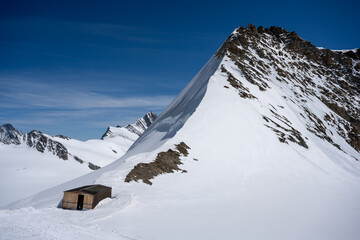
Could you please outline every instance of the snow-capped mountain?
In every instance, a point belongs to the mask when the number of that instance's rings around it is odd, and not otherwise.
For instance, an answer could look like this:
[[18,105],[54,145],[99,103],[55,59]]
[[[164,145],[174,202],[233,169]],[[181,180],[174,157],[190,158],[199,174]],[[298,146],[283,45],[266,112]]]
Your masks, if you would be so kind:
[[[8,210],[0,215],[1,224],[0,229],[5,238],[27,237],[35,234],[41,238],[52,238],[72,239],[90,236],[94,239],[297,239],[358,239],[360,232],[360,150],[359,146],[360,116],[360,51],[333,51],[316,47],[293,32],[278,27],[262,28],[249,24],[246,28],[240,27],[234,31],[220,48],[186,87],[148,129],[140,136],[123,157],[109,165],[82,177],[9,205]],[[64,190],[94,183],[112,186],[113,198],[104,200],[96,209],[82,213],[57,209]]]
[[[105,166],[119,158],[123,155],[139,136],[136,134],[131,139],[125,136],[135,133],[125,127],[122,135],[114,133],[111,139],[94,139],[86,141],[82,141],[74,139],[61,135],[52,136],[35,130],[25,134],[16,129],[10,124],[5,124],[0,126],[0,173],[1,177],[0,186],[0,191],[8,193],[0,195],[0,206],[31,194],[62,183],[83,175],[99,168]],[[128,126],[140,126],[139,123],[145,123],[141,129],[146,129],[156,117],[155,113],[150,112],[143,117],[137,120],[136,123]]]
[[23,143],[28,147],[34,148],[41,153],[48,152],[63,160],[67,160],[71,158],[82,164],[86,162],[91,170],[95,170],[106,165],[122,156],[136,140],[150,125],[157,117],[155,113],[149,112],[143,117],[137,120],[134,124],[130,124],[125,127],[109,127],[100,140],[95,139],[86,141],[81,141],[61,135],[51,136],[35,130],[25,134],[15,128],[10,124],[5,124],[0,126],[0,143],[7,145],[20,145]]
[[0,126],[0,142],[1,142],[5,144],[14,144],[18,145],[21,143],[23,134],[12,126],[11,124],[5,124]]
[[126,146],[126,150],[130,147],[143,132],[154,122],[157,117],[156,113],[150,112],[144,116],[136,121],[134,124],[130,124],[124,127],[119,126],[113,127],[114,126],[109,126],[107,130],[103,135],[101,139],[104,140],[120,144]]
[[46,135],[39,131],[33,130],[23,136],[23,140],[26,144],[27,146],[31,147],[36,148],[36,150],[43,153],[47,150],[47,151],[52,153],[57,156],[61,159],[66,160],[68,160],[68,152],[65,146],[58,142],[51,139],[51,137]]
[[[76,150],[69,152],[68,147],[72,148],[82,141],[75,140],[71,140],[70,138],[60,135],[55,136],[51,136],[36,130],[32,130],[31,132],[24,134],[18,130],[14,128],[11,124],[5,124],[0,127],[1,134],[0,137],[0,143],[4,148],[7,144],[7,148],[11,148],[15,151],[20,151],[25,148],[32,148],[36,151],[49,155],[53,155],[57,157],[62,160],[69,160],[76,161],[81,164],[86,163],[88,167],[92,170],[100,168],[97,164],[99,160],[92,158],[88,158],[86,162],[76,155],[82,155],[81,150],[80,152]],[[98,140],[102,145],[106,145],[107,151],[99,151],[100,155],[105,155],[100,157],[101,159],[105,158],[108,164],[122,155],[110,157],[106,156],[106,152],[114,151],[112,152],[117,154],[114,149],[121,149],[113,144],[109,143],[99,140]],[[93,151],[94,147],[89,144],[85,143],[85,147],[84,152],[88,147],[88,151]],[[124,153],[123,151],[120,151],[120,155]],[[92,163],[89,159],[95,162],[96,164]]]

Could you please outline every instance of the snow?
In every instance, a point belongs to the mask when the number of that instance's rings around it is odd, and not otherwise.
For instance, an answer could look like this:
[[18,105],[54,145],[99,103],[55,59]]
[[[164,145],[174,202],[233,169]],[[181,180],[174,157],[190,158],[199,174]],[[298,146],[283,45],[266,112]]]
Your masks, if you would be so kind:
[[82,165],[75,161],[64,161],[51,153],[47,154],[41,153],[33,149],[23,145],[4,145],[0,144],[0,174],[1,178],[0,185],[0,206],[4,205],[16,200],[20,199],[70,180],[85,174],[91,172],[87,165]]
[[331,51],[337,52],[346,53],[344,52],[353,51],[355,53],[358,49],[359,48],[356,48],[352,49],[345,49],[337,50],[333,50]]
[[125,151],[124,150],[124,154],[129,148],[137,139],[139,136],[125,128],[121,128],[115,127],[110,126],[109,129],[111,132],[112,133],[108,136],[104,137],[104,140],[110,142],[116,143],[117,145],[122,146]]
[[[5,145],[0,142],[0,174],[1,178],[0,185],[0,192],[5,192],[8,194],[0,194],[0,206],[2,206],[46,189],[74,179],[93,171],[88,167],[89,162],[99,167],[103,167],[115,161],[125,154],[125,153],[139,136],[124,128],[118,128],[110,127],[113,133],[110,137],[107,137],[103,140],[95,139],[84,141],[59,137],[54,137],[43,133],[43,135],[64,145],[69,153],[69,159],[65,161],[47,150],[43,153],[39,152],[34,148],[30,148],[23,142],[19,145]],[[83,163],[78,162],[75,158],[82,159]]]
[[[291,99],[296,99],[291,83],[287,84],[278,82],[273,75],[269,76],[269,89],[263,92],[247,81],[229,58],[220,59],[213,57],[160,116],[134,144],[128,152],[118,160],[98,170],[79,178],[13,203],[0,212],[0,230],[2,239],[80,239],[88,237],[95,239],[237,239],[290,239],[294,240],[313,239],[338,239],[357,240],[360,235],[360,164],[353,157],[360,159],[360,154],[350,147],[342,137],[330,126],[334,141],[342,147],[342,151],[307,130],[308,120],[300,116],[301,106],[295,101],[284,101],[284,95]],[[166,151],[183,140],[190,147],[189,156],[180,158],[187,173],[178,172],[161,175],[152,180],[152,186],[139,182],[124,183],[125,176],[136,164],[153,161],[159,152]],[[57,208],[64,190],[92,183],[104,184],[113,188],[113,198],[102,201],[96,209],[87,211],[70,211]],[[264,125],[263,116],[273,117],[269,106],[273,106],[279,114],[285,116],[307,141],[308,149],[292,142],[281,143],[275,133]],[[238,91],[230,86],[225,75],[220,69],[221,64],[245,85],[257,99],[246,99],[239,97]],[[318,116],[323,116],[331,111],[314,96],[306,96],[308,101],[304,104]],[[322,79],[316,79],[320,85]]]
[[86,141],[82,141],[74,139],[65,139],[57,137],[51,137],[55,140],[63,144],[73,156],[77,156],[84,161],[89,162],[101,167],[105,166],[119,158],[124,154],[131,145],[131,141],[124,139],[124,141],[121,141],[121,137],[116,139],[120,139],[116,142],[106,141],[98,139],[94,139]]

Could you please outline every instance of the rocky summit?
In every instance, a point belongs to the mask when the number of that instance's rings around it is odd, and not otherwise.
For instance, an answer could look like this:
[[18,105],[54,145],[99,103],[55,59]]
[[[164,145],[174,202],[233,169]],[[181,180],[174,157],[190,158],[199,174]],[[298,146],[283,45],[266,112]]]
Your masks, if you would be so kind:
[[[260,91],[266,91],[270,88],[269,81],[281,85],[284,90],[292,92],[292,96],[287,96],[285,91],[283,94],[284,102],[292,102],[296,107],[300,115],[305,121],[307,130],[322,139],[341,149],[334,139],[334,133],[329,129],[330,125],[349,144],[356,150],[360,152],[360,49],[340,51],[334,51],[317,47],[300,37],[294,32],[290,32],[282,28],[273,26],[269,28],[259,27],[249,24],[246,28],[240,27],[232,33],[216,54],[219,58],[226,56],[233,61],[237,70],[241,72],[249,83],[258,87]],[[306,141],[284,116],[278,113],[279,106],[271,106],[272,113],[270,117],[264,117],[265,124],[277,134],[281,142],[293,141],[307,148]],[[252,93],[222,65],[221,71],[227,74],[229,84],[238,90],[241,97],[255,100],[258,98]],[[308,101],[315,101],[315,99],[320,101],[331,110],[322,116],[316,115],[308,106]]]
[[11,124],[5,124],[0,126],[0,142],[4,143],[5,144],[14,144],[18,145],[21,143],[23,134],[18,130],[14,128]]

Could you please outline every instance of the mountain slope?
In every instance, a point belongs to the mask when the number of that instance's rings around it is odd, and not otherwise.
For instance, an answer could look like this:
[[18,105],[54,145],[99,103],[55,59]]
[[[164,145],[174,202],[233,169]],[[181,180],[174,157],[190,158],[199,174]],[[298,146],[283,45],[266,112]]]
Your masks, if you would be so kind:
[[24,144],[20,145],[0,145],[0,174],[1,178],[0,185],[0,191],[4,193],[0,197],[0,206],[4,205],[19,199],[26,197],[35,193],[57,185],[91,172],[87,165],[77,163],[79,162],[69,160],[65,161],[52,154],[47,152],[43,153],[30,148]]
[[[123,136],[115,132],[110,139],[94,139],[86,141],[82,141],[74,139],[61,135],[51,136],[35,130],[28,133],[24,134],[17,130],[10,124],[5,124],[0,126],[0,172],[1,178],[0,187],[0,191],[8,194],[0,194],[0,205],[4,205],[19,199],[78,177],[107,165],[119,158],[123,155],[139,136],[126,128],[115,128],[123,130]],[[150,112],[129,126],[139,126],[138,134],[149,126],[155,120],[156,116],[154,113]],[[134,134],[133,139],[125,138],[126,135]]]
[[[85,176],[9,205],[9,208],[27,207],[28,213],[24,214],[24,210],[8,210],[0,215],[3,224],[0,228],[6,237],[26,236],[36,233],[42,238],[49,236],[71,239],[88,236],[90,232],[95,240],[104,236],[108,239],[240,239],[306,239],[357,239],[360,234],[359,226],[360,214],[360,156],[357,144],[359,137],[357,125],[359,120],[358,52],[350,54],[319,49],[284,29],[272,27],[267,29],[250,25],[235,30],[223,45],[180,94],[134,144],[122,158],[107,166]],[[64,190],[91,183],[100,183],[113,187],[113,198],[105,200],[94,210],[82,213],[56,209]],[[149,171],[141,172],[134,182],[129,174],[140,167],[147,170],[164,169],[163,174],[149,176]],[[12,230],[12,224],[18,221],[25,222],[31,218],[34,223],[29,226]],[[170,152],[173,160],[169,165],[160,158]],[[182,141],[189,147],[187,154],[176,147]],[[61,224],[61,232],[52,227]],[[43,219],[49,219],[50,223],[42,224]]]

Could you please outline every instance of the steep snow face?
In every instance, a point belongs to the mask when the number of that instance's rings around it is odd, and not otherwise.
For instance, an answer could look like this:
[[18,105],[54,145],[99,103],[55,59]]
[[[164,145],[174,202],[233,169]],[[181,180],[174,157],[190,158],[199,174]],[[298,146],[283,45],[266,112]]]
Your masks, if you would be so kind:
[[[357,148],[357,127],[359,103],[356,81],[359,73],[356,67],[360,61],[340,53],[316,52],[311,44],[280,28],[262,29],[251,25],[246,28],[238,28],[175,100],[144,133],[121,159],[88,175],[9,205],[9,208],[28,207],[24,209],[1,211],[0,216],[0,230],[6,238],[26,237],[36,235],[43,239],[49,236],[71,239],[88,236],[89,232],[94,236],[104,236],[108,239],[236,239],[240,236],[245,239],[357,239],[360,234],[359,224],[360,214],[360,155]],[[94,210],[81,213],[56,209],[64,190],[91,183],[103,184],[113,187],[113,198],[105,200]],[[134,167],[154,162],[161,152],[176,151],[175,145],[183,142],[190,147],[188,155],[180,155],[181,170],[170,174],[163,174],[151,179],[151,186],[141,182],[123,182]],[[62,232],[56,228],[61,222]],[[32,219],[31,224],[25,224],[27,219]],[[20,227],[14,228],[14,223],[20,223]],[[338,72],[344,73],[341,78]]]
[[215,56],[213,56],[192,80],[167,108],[149,128],[139,138],[129,150],[133,154],[140,152],[149,151],[153,150],[162,145],[168,139],[174,136],[182,127],[190,116],[194,113],[204,96],[207,88],[207,83],[209,79],[214,73],[219,66],[221,59]]

